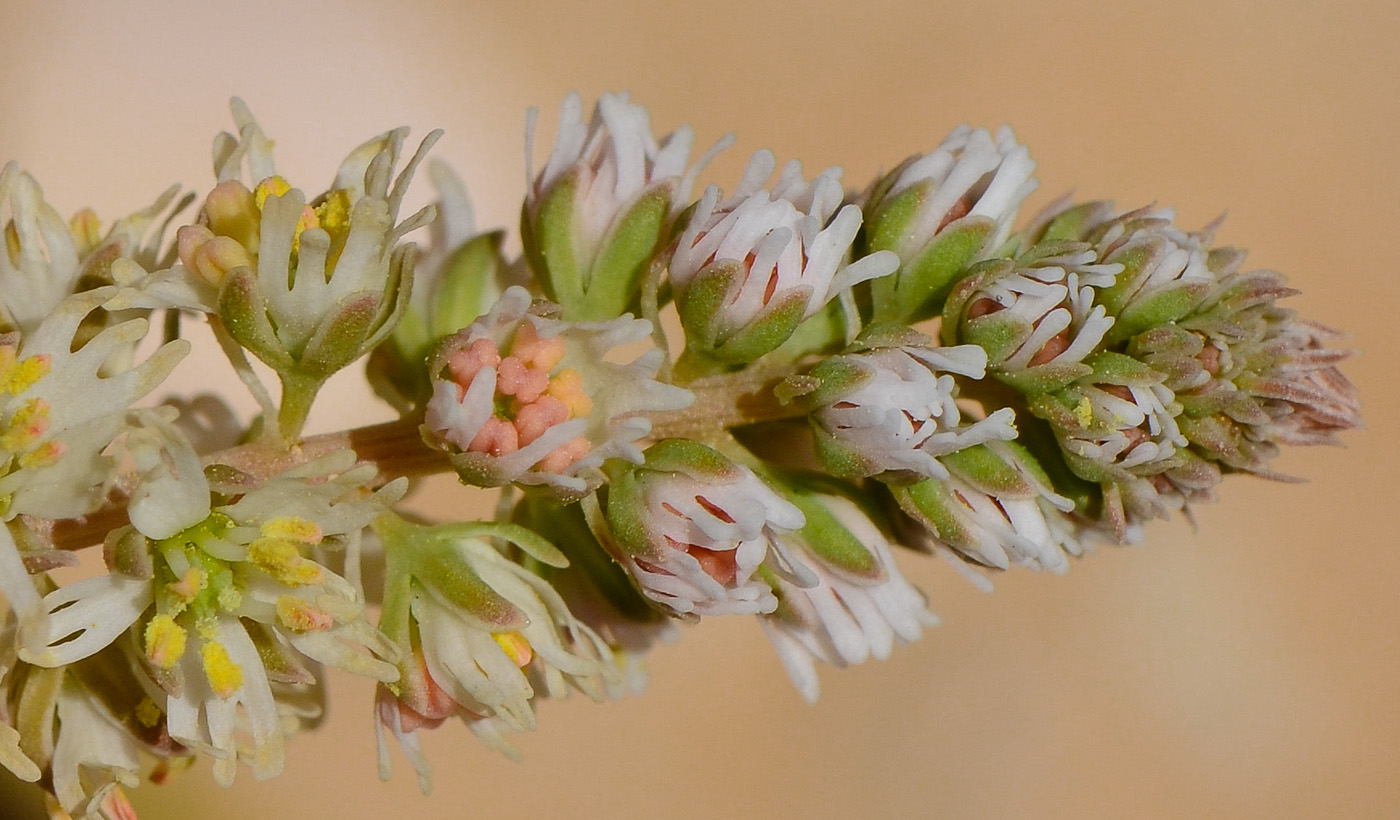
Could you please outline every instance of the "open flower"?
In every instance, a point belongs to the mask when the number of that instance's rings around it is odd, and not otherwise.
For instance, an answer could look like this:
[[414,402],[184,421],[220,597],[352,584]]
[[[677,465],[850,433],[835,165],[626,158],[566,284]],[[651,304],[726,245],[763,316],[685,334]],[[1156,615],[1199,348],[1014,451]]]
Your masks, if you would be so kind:
[[1091,371],[1083,359],[1099,349],[1114,320],[1094,297],[1097,292],[1114,284],[1122,264],[1096,264],[1093,249],[1068,243],[1041,248],[1014,261],[1009,260],[972,274],[958,284],[945,306],[942,333],[945,344],[972,343],[987,351],[990,374],[1026,392],[1041,392],[1058,388]]
[[895,499],[906,514],[922,527],[922,535],[913,543],[930,543],[931,548],[949,550],[977,564],[998,569],[1016,565],[1062,573],[1068,569],[1067,555],[1081,555],[1085,538],[1105,535],[1095,531],[1092,524],[1071,516],[1075,509],[1074,501],[1053,491],[1035,459],[1014,444],[992,444],[965,449],[943,459],[950,476],[891,488]]
[[86,208],[65,221],[45,199],[39,185],[13,161],[0,170],[0,221],[5,233],[5,252],[0,253],[0,331],[32,332],[63,299],[81,289],[113,283],[112,266],[121,259],[144,271],[155,270],[163,230],[150,231],[151,226],[176,196],[178,186],[165,191],[151,206],[116,221],[104,232],[96,214]]
[[768,613],[778,605],[768,584],[756,573],[765,563],[775,572],[797,573],[777,537],[804,525],[803,512],[775,492],[749,468],[733,462],[708,446],[686,440],[668,439],[648,449],[646,462],[611,482],[606,514],[612,537],[608,546],[634,579],[645,596],[678,616]]
[[522,221],[524,248],[549,297],[562,305],[567,319],[600,320],[615,317],[631,309],[649,262],[659,249],[664,229],[676,211],[688,203],[691,183],[708,156],[697,166],[686,169],[693,140],[691,129],[685,125],[659,144],[652,134],[646,109],[629,101],[626,94],[603,94],[588,124],[584,124],[579,96],[571,93],[562,104],[558,136],[544,169],[534,177],[531,159],[535,113],[532,109],[527,132],[527,173],[533,177],[527,192]]
[[275,173],[269,141],[240,99],[231,103],[239,135],[221,134],[215,145],[215,169],[219,182],[203,201],[197,222],[177,231],[179,266],[146,277],[126,276],[119,282],[125,286],[119,305],[135,307],[179,307],[217,315],[230,336],[276,371],[285,388],[280,419],[284,438],[296,437],[313,397],[326,378],[371,350],[388,335],[408,304],[415,249],[401,238],[433,220],[432,205],[399,222],[399,210],[415,170],[442,132],[430,132],[396,178],[407,128],[391,130],[359,146],[343,161],[329,190],[311,197]]
[[[21,661],[9,670],[0,670],[0,702],[17,706],[14,714],[0,714],[0,762],[24,780],[35,781],[46,775],[43,783],[65,815],[80,820],[120,820],[132,816],[121,787],[136,787],[140,772],[153,757],[157,763],[151,779],[188,759],[190,751],[169,736],[164,715],[151,699],[139,671],[141,662],[133,653],[134,643],[122,642],[68,667],[53,668],[34,667]],[[0,634],[0,651],[14,658],[16,621],[11,616]],[[5,736],[13,736],[19,743],[10,747]],[[21,754],[18,766],[8,752]]]
[[924,596],[901,576],[888,539],[860,507],[845,497],[804,491],[794,497],[808,519],[802,529],[783,538],[794,544],[804,566],[815,575],[816,582],[805,587],[773,574],[770,579],[780,604],[761,621],[795,685],[808,701],[816,701],[819,689],[814,660],[842,667],[861,663],[872,657],[884,660],[897,641],[912,642],[921,636],[923,627],[939,621],[927,608]]
[[1008,128],[1002,127],[994,138],[987,130],[959,126],[930,154],[913,156],[876,183],[865,202],[868,220],[862,244],[863,251],[890,250],[899,255],[899,272],[873,286],[874,316],[878,321],[911,322],[939,314],[948,291],[970,265],[996,251],[1007,239],[1020,204],[1038,186],[1032,175],[1036,165]]
[[[301,465],[256,485],[240,474],[210,485],[181,435],[161,417],[150,418],[131,444],[143,473],[131,506],[132,527],[109,536],[108,556],[111,572],[61,587],[43,598],[48,627],[20,653],[24,661],[49,668],[75,663],[101,650],[130,628],[137,631],[148,671],[164,692],[159,706],[173,739],[215,756],[215,776],[224,784],[232,781],[238,757],[246,755],[259,779],[279,773],[282,766],[282,716],[274,686],[315,681],[307,662],[319,662],[384,681],[397,678],[393,648],[363,617],[364,601],[356,588],[316,559],[317,551],[336,546],[354,553],[362,529],[405,491],[403,479],[371,494],[364,486],[376,475],[372,465],[356,466],[353,452],[341,451]],[[251,737],[246,747],[238,736],[240,723]]]
[[616,681],[620,676],[605,641],[574,617],[550,584],[498,551],[492,539],[513,543],[535,560],[561,567],[568,562],[552,545],[523,528],[500,524],[421,526],[387,515],[374,525],[385,547],[387,579],[381,629],[402,648],[399,679],[382,688],[378,706],[382,775],[388,776],[383,730],[392,732],[411,757],[426,791],[428,771],[413,734],[420,728],[434,728],[453,715],[471,723],[493,719],[518,732],[535,728],[533,702],[536,697],[563,697],[570,689],[595,690],[591,680],[601,677]]
[[127,408],[161,382],[190,347],[183,341],[169,342],[136,366],[98,375],[109,363],[124,359],[134,344],[145,336],[148,324],[144,319],[133,319],[105,328],[75,351],[72,346],[82,324],[115,290],[107,286],[64,298],[30,334],[0,336],[0,589],[20,618],[23,643],[44,629],[39,598],[16,545],[10,524],[19,514],[57,519],[87,515],[101,504],[115,479],[116,462],[104,451],[125,427]]
[[771,192],[760,187],[772,172],[774,161],[770,152],[761,151],[751,159],[743,181],[733,197],[720,203],[718,189],[713,186],[706,190],[678,241],[668,267],[689,349],[729,362],[745,363],[780,346],[804,319],[811,317],[851,285],[891,273],[899,263],[893,253],[875,252],[847,265],[846,258],[863,218],[858,205],[841,206],[840,168],[829,169],[809,183],[803,180],[800,163],[788,164]]
[[532,305],[528,291],[512,286],[486,316],[441,343],[429,363],[434,390],[428,405],[423,435],[430,444],[448,451],[463,481],[484,486],[508,484],[541,485],[562,496],[578,498],[602,482],[601,464],[611,457],[641,462],[641,452],[633,443],[650,432],[650,422],[636,413],[683,408],[693,400],[689,391],[653,379],[663,357],[653,348],[626,365],[603,360],[610,348],[649,337],[651,322],[625,317],[598,323],[567,322],[548,317],[548,305]]
[[847,477],[879,476],[887,479],[947,478],[947,471],[939,462],[939,457],[986,441],[1014,439],[1014,411],[1004,407],[986,418],[965,424],[956,402],[957,388],[952,373],[979,380],[984,374],[987,353],[975,344],[942,348],[911,344],[873,349],[834,357],[821,362],[810,374],[821,385],[806,399],[816,407],[812,416],[819,456],[830,472]]

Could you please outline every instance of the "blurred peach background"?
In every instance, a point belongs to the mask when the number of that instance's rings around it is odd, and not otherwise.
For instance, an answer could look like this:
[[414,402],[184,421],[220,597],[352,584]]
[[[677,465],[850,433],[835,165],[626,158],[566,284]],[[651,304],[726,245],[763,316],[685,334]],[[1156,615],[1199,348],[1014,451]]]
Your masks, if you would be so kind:
[[[652,688],[643,696],[599,707],[579,698],[546,705],[519,764],[494,755],[454,723],[427,738],[437,789],[425,799],[401,756],[390,784],[376,780],[368,685],[336,676],[329,726],[291,742],[285,776],[220,792],[203,764],[165,787],[143,786],[132,795],[143,818],[547,817],[1400,818],[1400,560],[1395,541],[1399,387],[1392,364],[1400,300],[1393,242],[1400,220],[1400,5],[1391,0],[1296,4],[1265,2],[938,2],[931,0],[664,3],[268,2],[6,3],[0,43],[0,156],[22,160],[62,212],[93,204],[105,218],[141,207],[172,181],[206,191],[210,138],[229,125],[227,97],[244,96],[278,146],[278,166],[296,185],[323,186],[346,150],[389,126],[448,129],[436,153],[456,164],[475,194],[482,226],[514,226],[523,188],[522,129],[526,106],[540,105],[546,146],[564,93],[630,89],[663,132],[690,121],[704,145],[732,129],[740,141],[707,175],[731,186],[749,152],[767,146],[814,169],[841,163],[852,186],[936,143],[956,124],[1012,125],[1041,165],[1032,210],[1060,194],[1175,206],[1186,227],[1231,213],[1218,239],[1250,248],[1253,266],[1283,269],[1305,293],[1291,302],[1307,316],[1348,330],[1363,354],[1345,368],[1362,389],[1368,429],[1348,436],[1349,448],[1291,452],[1279,465],[1310,484],[1227,481],[1220,504],[1199,509],[1197,529],[1180,520],[1151,527],[1146,545],[1087,556],[1065,578],[1014,571],[981,595],[940,563],[910,555],[906,573],[927,592],[945,624],[886,662],[824,674],[821,703],[804,705],[754,622],[713,618],[654,655]],[[321,428],[386,418],[350,377],[315,416]],[[423,508],[460,506],[468,493],[443,480],[418,499]],[[207,371],[185,367],[179,389],[195,390]]]

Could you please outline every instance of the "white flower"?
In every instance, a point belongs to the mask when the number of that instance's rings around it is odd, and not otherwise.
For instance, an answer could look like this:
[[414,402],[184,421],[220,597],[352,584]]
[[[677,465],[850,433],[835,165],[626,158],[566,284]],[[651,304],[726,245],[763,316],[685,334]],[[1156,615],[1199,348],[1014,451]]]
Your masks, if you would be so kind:
[[268,140],[240,99],[231,104],[240,135],[221,134],[215,145],[215,169],[220,182],[204,200],[197,224],[183,226],[177,234],[180,265],[145,277],[127,267],[117,273],[124,292],[116,304],[125,307],[179,307],[219,315],[232,336],[282,375],[295,371],[305,379],[322,379],[365,353],[390,333],[394,319],[407,305],[413,250],[400,239],[433,219],[432,206],[398,222],[399,210],[415,170],[441,133],[430,132],[396,178],[407,128],[391,130],[359,146],[343,161],[329,190],[313,198],[275,174]]
[[39,185],[13,161],[0,170],[0,225],[6,225],[6,252],[0,253],[0,329],[16,330],[28,335],[65,298],[78,290],[82,277],[111,282],[111,266],[119,260],[147,270],[155,266],[162,231],[158,230],[148,237],[150,225],[172,200],[179,188],[168,189],[149,207],[115,222],[103,236],[96,214],[89,210],[82,211],[66,222],[44,198]]
[[[908,346],[884,348],[832,358],[812,372],[815,377],[839,373],[841,386],[831,390],[813,416],[824,439],[828,438],[842,456],[825,459],[834,470],[867,475],[893,472],[945,479],[948,474],[937,458],[983,442],[1015,439],[1014,410],[1005,407],[988,417],[964,425],[957,403],[954,373],[975,379],[983,377],[987,353],[973,344],[942,348]],[[844,466],[853,459],[859,463],[855,468]]]
[[848,264],[844,262],[863,219],[858,205],[841,206],[840,168],[831,168],[809,183],[803,181],[800,163],[788,163],[772,192],[760,188],[775,166],[771,152],[761,151],[752,158],[736,195],[721,204],[717,187],[711,186],[702,197],[679,240],[669,267],[671,281],[682,301],[699,282],[710,277],[727,277],[721,301],[710,315],[697,316],[681,307],[688,334],[714,349],[762,322],[780,314],[789,334],[798,322],[813,315],[851,285],[894,272],[899,260],[890,252],[877,252]]
[[945,324],[945,337],[979,342],[978,324],[995,326],[985,333],[989,343],[1001,342],[991,364],[995,372],[1015,374],[1048,365],[1057,368],[1080,363],[1098,348],[1115,321],[1095,298],[1097,291],[1113,285],[1123,266],[1118,264],[1096,264],[1094,251],[1086,249],[1037,259],[1026,265],[967,278],[959,287],[950,301],[960,308],[959,322]]
[[641,454],[634,442],[650,433],[650,422],[639,413],[683,408],[694,399],[688,391],[653,379],[664,356],[653,348],[626,365],[603,360],[611,348],[649,337],[651,322],[626,316],[607,322],[576,323],[552,319],[532,310],[530,295],[523,288],[511,287],[487,315],[443,343],[432,359],[433,394],[427,406],[424,430],[429,442],[450,452],[463,480],[490,487],[508,483],[543,485],[562,495],[580,496],[603,481],[600,466],[608,457],[640,462]]
[[1091,384],[1072,388],[1064,393],[1067,400],[1077,400],[1070,411],[1075,423],[1055,425],[1064,449],[1071,454],[1103,465],[1115,465],[1126,470],[1137,468],[1149,469],[1170,459],[1177,447],[1186,447],[1187,441],[1176,422],[1181,410],[1173,392],[1162,384],[1133,385]]
[[[819,553],[809,548],[802,550],[805,566],[815,573],[817,584],[805,589],[781,579],[776,586],[781,601],[777,610],[760,620],[795,685],[808,702],[815,702],[819,689],[814,659],[840,667],[861,663],[870,658],[886,659],[897,640],[907,643],[921,638],[923,626],[938,624],[938,618],[927,609],[925,597],[901,576],[889,544],[883,534],[853,502],[837,496],[820,496],[819,501],[848,533],[862,545],[872,566],[859,575],[822,560]],[[803,536],[790,536],[801,544]]]
[[1029,456],[1012,449],[1012,445],[991,444],[974,452],[979,458],[950,461],[949,478],[892,488],[900,507],[923,527],[936,546],[949,548],[979,564],[1003,570],[1013,565],[1063,572],[1069,568],[1066,556],[1082,553],[1080,526],[1069,517],[1075,502],[1054,492],[1026,465],[1034,463]]
[[1035,166],[1026,148],[1017,143],[1010,128],[1002,127],[993,138],[989,131],[963,125],[955,129],[933,152],[913,159],[901,168],[882,201],[888,201],[915,187],[927,189],[910,223],[901,234],[903,240],[894,249],[905,263],[913,262],[946,225],[964,217],[984,217],[993,221],[997,227],[985,246],[995,248],[1007,239],[1020,204],[1038,185],[1032,176]]
[[616,557],[633,576],[644,595],[677,615],[749,614],[772,611],[778,603],[767,584],[756,573],[763,564],[780,572],[797,573],[776,537],[804,526],[803,512],[775,492],[747,467],[731,462],[709,448],[691,441],[669,440],[655,445],[648,453],[647,464],[636,469],[625,484],[612,484],[606,513],[615,538]]
[[216,778],[230,783],[244,747],[238,737],[245,729],[251,736],[249,759],[259,779],[278,773],[282,766],[282,714],[272,684],[312,681],[300,658],[383,680],[396,679],[395,650],[363,617],[364,602],[357,588],[306,554],[332,545],[344,547],[354,558],[361,530],[405,491],[403,479],[371,494],[363,487],[376,475],[373,465],[355,466],[355,455],[347,449],[298,466],[255,486],[218,485],[219,505],[211,505],[210,487],[184,439],[159,415],[131,441],[141,480],[133,496],[133,531],[115,538],[119,549],[150,551],[147,573],[139,578],[114,572],[61,587],[43,598],[46,626],[19,655],[28,662],[49,668],[73,663],[98,652],[135,625],[150,669],[166,692],[162,703],[171,738],[215,756]]
[[[189,349],[187,341],[170,341],[137,366],[98,376],[105,366],[123,356],[146,334],[147,322],[138,318],[107,327],[74,352],[73,340],[84,320],[115,292],[113,288],[100,288],[64,298],[32,332],[19,338],[0,336],[0,522],[9,522],[21,514],[57,519],[83,516],[100,506],[115,477],[115,462],[104,451],[125,425],[128,406],[159,384]],[[39,599],[7,525],[0,523],[0,588],[21,620],[21,641],[29,647],[33,635],[44,630]]]
[[554,187],[569,174],[576,174],[572,238],[575,258],[581,270],[590,270],[608,239],[644,193],[665,182],[677,185],[673,201],[687,203],[693,178],[705,161],[687,171],[687,164],[693,141],[692,129],[684,125],[660,143],[653,137],[646,108],[630,102],[626,94],[605,94],[600,97],[589,123],[584,123],[579,95],[569,94],[561,107],[559,132],[544,169],[535,177],[532,158],[536,111],[532,109],[527,127],[527,214],[535,215]]
[[119,797],[120,787],[134,788],[140,784],[141,748],[136,739],[114,722],[109,712],[101,706],[97,695],[87,691],[68,674],[63,682],[56,708],[58,725],[51,762],[54,794],[62,808],[73,818],[103,818],[103,804]]
[[385,546],[387,578],[382,629],[403,648],[400,678],[381,691],[378,705],[381,776],[389,775],[384,729],[395,735],[414,764],[426,792],[428,768],[415,737],[418,728],[433,728],[456,715],[472,726],[485,719],[519,732],[535,728],[534,700],[541,697],[560,698],[574,688],[598,697],[622,678],[606,642],[572,614],[559,594],[544,580],[501,553],[488,539],[494,536],[514,543],[535,559],[555,565],[566,563],[557,550],[530,531],[508,525],[474,524],[422,527],[388,516],[375,524]]

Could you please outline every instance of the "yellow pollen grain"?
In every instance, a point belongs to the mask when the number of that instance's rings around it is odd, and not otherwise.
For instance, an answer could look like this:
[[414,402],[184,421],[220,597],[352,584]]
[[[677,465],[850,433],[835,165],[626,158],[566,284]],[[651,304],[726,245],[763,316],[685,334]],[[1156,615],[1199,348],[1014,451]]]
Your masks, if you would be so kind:
[[1073,411],[1076,419],[1082,428],[1088,428],[1092,423],[1094,419],[1094,414],[1092,404],[1088,397],[1083,397]]
[[279,597],[276,607],[279,621],[285,627],[295,632],[325,631],[333,626],[334,620],[330,614],[295,596],[286,595]]
[[178,582],[170,584],[168,588],[186,602],[191,601],[205,588],[207,581],[205,573],[197,567],[193,567],[186,571],[184,575]]
[[350,198],[350,192],[343,189],[337,189],[328,193],[324,201],[316,207],[314,212],[320,227],[333,237],[348,232],[353,203]]
[[217,597],[217,602],[221,609],[227,612],[234,612],[239,609],[242,603],[242,593],[235,588],[230,586],[220,590]]
[[256,566],[280,582],[292,586],[310,585],[320,582],[323,576],[319,565],[302,557],[296,543],[284,539],[263,537],[255,540],[249,546],[249,560]]
[[139,723],[147,728],[153,728],[158,725],[163,712],[150,697],[145,697],[137,705],[133,711],[134,715]]
[[259,182],[256,186],[253,193],[256,206],[260,211],[264,206],[268,196],[283,196],[291,190],[290,184],[281,175],[274,175]]
[[12,453],[26,449],[35,443],[47,431],[49,424],[50,406],[41,399],[29,399],[13,415],[10,421],[0,433],[0,447]]
[[13,351],[10,355],[11,361],[7,367],[3,358],[0,359],[0,391],[13,395],[19,395],[34,385],[51,370],[51,358],[47,355],[38,355],[15,361]]
[[319,544],[323,537],[322,531],[318,524],[307,519],[296,516],[281,516],[269,520],[260,526],[260,533],[263,537],[291,541],[308,545]]
[[493,639],[517,667],[523,668],[532,660],[533,652],[529,643],[520,632],[512,632],[492,633]]
[[23,469],[28,469],[47,466],[53,464],[63,455],[64,447],[59,441],[49,441],[32,450],[21,455],[17,460],[18,466]]
[[215,693],[224,700],[232,697],[242,685],[243,677],[240,666],[232,661],[224,647],[219,643],[211,641],[201,646],[201,658],[206,677]]
[[187,644],[187,632],[177,624],[171,616],[164,614],[158,614],[148,623],[145,632],[145,646],[147,658],[158,668],[169,670],[175,666],[183,655]]

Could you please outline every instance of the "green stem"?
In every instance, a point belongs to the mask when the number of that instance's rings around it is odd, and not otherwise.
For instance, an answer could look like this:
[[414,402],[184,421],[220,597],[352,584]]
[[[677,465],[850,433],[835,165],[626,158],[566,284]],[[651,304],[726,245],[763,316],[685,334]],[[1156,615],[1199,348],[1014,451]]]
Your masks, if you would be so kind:
[[318,391],[325,382],[325,378],[316,376],[308,376],[291,371],[279,373],[282,386],[282,393],[278,416],[278,425],[283,443],[288,446],[298,441]]

